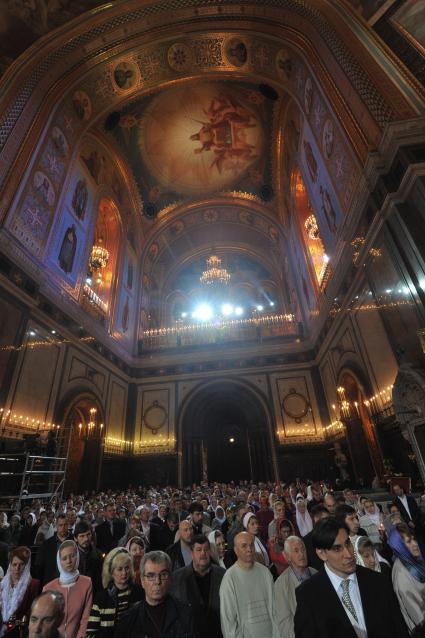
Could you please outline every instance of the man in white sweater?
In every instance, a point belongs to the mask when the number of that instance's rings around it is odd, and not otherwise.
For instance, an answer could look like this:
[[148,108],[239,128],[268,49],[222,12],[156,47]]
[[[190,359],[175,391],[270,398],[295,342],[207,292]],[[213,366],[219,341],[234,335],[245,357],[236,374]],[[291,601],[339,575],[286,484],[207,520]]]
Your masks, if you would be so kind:
[[235,538],[234,548],[237,558],[237,562],[227,570],[223,577],[220,589],[220,611],[222,631],[224,638],[280,638],[274,616],[273,585],[273,579],[268,569],[254,560],[255,553],[253,536],[246,532],[240,532]]

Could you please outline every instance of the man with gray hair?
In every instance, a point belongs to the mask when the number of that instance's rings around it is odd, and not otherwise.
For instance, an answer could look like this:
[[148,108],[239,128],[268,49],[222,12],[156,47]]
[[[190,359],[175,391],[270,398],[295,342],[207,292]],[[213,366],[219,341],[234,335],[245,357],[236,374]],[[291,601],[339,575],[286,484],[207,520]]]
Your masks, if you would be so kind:
[[61,634],[58,632],[58,628],[61,624],[64,618],[65,604],[64,597],[61,592],[54,590],[50,590],[42,593],[32,603],[29,619],[28,632],[28,638],[62,638]]
[[281,636],[285,636],[285,638],[295,638],[294,625],[294,619],[296,608],[296,603],[295,590],[301,582],[303,582],[318,571],[307,566],[307,553],[303,540],[296,536],[290,536],[285,540],[284,547],[284,554],[289,566],[279,577],[274,584],[274,596],[276,620]]
[[190,607],[176,600],[169,595],[169,589],[171,580],[171,559],[164,551],[153,551],[145,554],[140,564],[140,574],[143,588],[145,592],[145,600],[138,603],[122,617],[115,629],[114,637],[137,638],[195,638],[194,622]]

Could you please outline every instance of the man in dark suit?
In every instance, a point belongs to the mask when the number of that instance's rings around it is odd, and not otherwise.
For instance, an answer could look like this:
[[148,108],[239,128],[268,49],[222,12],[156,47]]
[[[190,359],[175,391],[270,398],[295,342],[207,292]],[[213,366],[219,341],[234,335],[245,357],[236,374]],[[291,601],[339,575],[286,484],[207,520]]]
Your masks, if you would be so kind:
[[205,535],[195,535],[191,541],[192,563],[185,567],[173,572],[170,590],[170,594],[178,600],[191,606],[199,634],[205,638],[222,638],[220,619],[220,606],[219,589],[225,570],[220,567],[211,564],[210,543]]
[[5,575],[8,568],[9,560],[8,561],[9,548],[8,544],[2,541],[0,541],[0,566],[3,570],[3,571]]
[[171,560],[171,566],[172,572],[188,565],[192,562],[191,546],[190,546],[193,534],[193,529],[190,521],[182,521],[179,525],[179,539],[165,551],[169,556]]
[[312,538],[313,545],[319,557],[324,563],[324,568],[302,584],[295,590],[297,603],[294,624],[295,638],[384,638],[408,638],[408,632],[401,615],[398,603],[389,581],[382,575],[373,571],[356,565],[354,557],[354,550],[348,534],[348,529],[332,516],[321,521],[315,526]]
[[101,578],[103,562],[103,557],[101,551],[94,547],[93,542],[93,534],[90,525],[85,521],[80,521],[75,526],[74,533],[74,537],[79,553],[79,573],[92,579],[93,593],[99,592],[102,588],[102,582]]
[[394,501],[397,505],[400,511],[402,517],[405,522],[414,530],[419,518],[419,508],[414,498],[410,496],[406,495],[403,489],[400,485],[396,484],[393,487],[393,492],[395,497]]
[[118,518],[116,514],[116,504],[110,501],[106,506],[105,511],[105,521],[96,527],[95,531],[97,542],[97,546],[102,552],[106,554],[117,546],[119,541],[124,535],[126,531],[126,524],[124,520]]
[[40,546],[37,551],[35,562],[35,575],[41,582],[42,586],[59,576],[56,559],[58,549],[62,542],[69,539],[68,528],[68,521],[65,514],[58,514],[56,521],[56,533],[50,538],[44,541]]

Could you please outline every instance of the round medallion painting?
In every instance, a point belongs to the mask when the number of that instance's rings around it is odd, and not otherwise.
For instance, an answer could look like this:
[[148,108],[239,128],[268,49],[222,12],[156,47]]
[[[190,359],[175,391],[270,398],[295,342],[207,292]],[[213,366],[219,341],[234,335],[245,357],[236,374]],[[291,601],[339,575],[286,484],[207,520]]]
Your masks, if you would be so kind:
[[144,114],[139,126],[138,143],[140,153],[151,175],[166,190],[186,194],[203,194],[228,188],[247,172],[262,156],[265,146],[265,135],[260,113],[257,106],[249,102],[246,93],[219,83],[174,88],[161,94],[151,102]]

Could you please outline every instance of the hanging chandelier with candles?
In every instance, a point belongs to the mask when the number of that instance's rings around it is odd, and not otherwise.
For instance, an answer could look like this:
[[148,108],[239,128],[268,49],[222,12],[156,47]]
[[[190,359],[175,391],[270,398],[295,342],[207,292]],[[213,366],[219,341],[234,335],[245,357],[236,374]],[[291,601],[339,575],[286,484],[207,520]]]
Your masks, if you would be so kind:
[[227,270],[221,267],[221,259],[216,255],[211,255],[206,261],[207,266],[206,270],[202,272],[200,279],[200,283],[204,285],[210,286],[217,285],[227,285],[229,282],[231,277]]
[[104,246],[99,244],[100,245],[93,245],[90,256],[90,266],[93,271],[103,269],[107,266],[109,259],[109,252]]
[[318,226],[317,221],[314,215],[312,214],[305,220],[304,225],[306,231],[309,238],[313,240],[317,240],[320,236],[320,234]]

